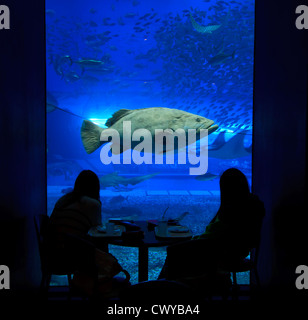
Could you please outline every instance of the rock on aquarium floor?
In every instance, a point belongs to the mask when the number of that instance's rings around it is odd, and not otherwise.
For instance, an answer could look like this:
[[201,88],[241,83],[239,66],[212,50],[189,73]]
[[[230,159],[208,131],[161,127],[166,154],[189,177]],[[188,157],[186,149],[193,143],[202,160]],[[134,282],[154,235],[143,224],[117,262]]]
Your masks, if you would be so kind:
[[[170,218],[176,218],[185,212],[189,212],[182,221],[182,224],[188,226],[194,235],[202,233],[217,211],[220,203],[220,195],[218,190],[211,191],[163,190],[148,191],[135,189],[128,192],[116,192],[109,190],[101,190],[102,212],[102,221],[106,221],[110,218],[119,218],[136,220],[160,219],[166,209],[165,217]],[[109,250],[118,260],[121,265],[131,274],[131,283],[134,284],[138,282],[138,248],[125,247],[110,245]],[[157,279],[166,258],[166,247],[149,249],[149,280],[153,280]],[[48,196],[48,215],[50,215],[56,202],[63,194],[62,190],[66,190],[66,187],[60,186],[49,186],[47,190]],[[249,272],[237,273],[237,282],[240,284],[249,284],[250,280]],[[67,285],[67,280],[66,276],[52,276],[51,285]]]

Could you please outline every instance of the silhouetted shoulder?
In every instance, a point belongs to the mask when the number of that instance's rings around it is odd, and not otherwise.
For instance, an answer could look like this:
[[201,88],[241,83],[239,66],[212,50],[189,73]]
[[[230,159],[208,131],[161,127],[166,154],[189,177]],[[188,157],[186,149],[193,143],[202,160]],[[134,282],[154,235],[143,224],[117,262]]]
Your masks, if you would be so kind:
[[86,206],[86,207],[95,209],[95,208],[99,209],[101,207],[101,203],[97,200],[93,198],[91,198],[87,196],[83,196],[80,200],[80,202],[82,206]]
[[71,204],[74,200],[73,193],[71,192],[69,193],[68,193],[64,195],[58,199],[55,205],[55,209],[59,209],[67,206]]

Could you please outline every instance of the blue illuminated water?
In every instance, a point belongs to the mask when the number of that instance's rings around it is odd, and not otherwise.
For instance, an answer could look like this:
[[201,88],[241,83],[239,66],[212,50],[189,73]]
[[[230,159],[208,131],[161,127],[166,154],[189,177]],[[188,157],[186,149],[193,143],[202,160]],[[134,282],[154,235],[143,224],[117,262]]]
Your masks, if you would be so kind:
[[[253,84],[254,1],[204,1],[148,0],[72,1],[46,0],[46,49],[47,91],[52,110],[47,110],[47,141],[48,215],[52,211],[55,201],[72,186],[79,172],[84,169],[92,169],[99,177],[115,172],[124,177],[131,178],[156,173],[156,176],[135,185],[102,188],[101,193],[104,220],[122,210],[124,216],[132,216],[136,219],[159,218],[167,207],[169,216],[175,217],[186,211],[190,212],[185,221],[195,234],[202,232],[219,207],[219,175],[228,168],[235,167],[244,172],[251,186],[252,102]],[[119,109],[137,109],[163,107],[182,110],[211,119],[219,125],[219,129],[209,136],[208,179],[199,180],[189,174],[190,164],[136,165],[113,164],[105,165],[100,161],[100,148],[91,154],[86,153],[82,143],[80,133],[83,120],[87,119],[103,127],[107,119]],[[219,25],[212,33],[200,33],[193,26],[190,14],[200,26]],[[111,199],[120,195],[126,200],[115,204]],[[224,138],[224,142],[220,144],[216,137]],[[81,65],[80,60],[86,60],[89,64]]]

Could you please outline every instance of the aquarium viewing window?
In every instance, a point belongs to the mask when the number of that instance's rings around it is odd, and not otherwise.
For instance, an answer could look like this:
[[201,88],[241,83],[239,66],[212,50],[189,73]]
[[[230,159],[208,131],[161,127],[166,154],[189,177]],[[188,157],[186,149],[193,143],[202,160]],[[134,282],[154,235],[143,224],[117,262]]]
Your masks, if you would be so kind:
[[[80,171],[89,168],[100,177],[102,210],[103,219],[120,218],[135,220],[159,219],[168,207],[166,215],[174,219],[184,212],[189,212],[182,221],[195,234],[202,233],[219,208],[220,201],[219,176],[228,168],[235,167],[244,172],[251,186],[253,73],[254,51],[254,1],[177,0],[110,0],[106,1],[90,0],[68,1],[46,0],[47,136],[47,185],[48,215],[50,215],[57,200],[72,189],[76,178]],[[132,122],[138,118],[139,127],[150,129],[188,129],[207,128],[211,131],[207,138],[206,171],[196,175],[190,174],[191,162],[180,162],[180,152],[175,152],[174,161],[157,163],[147,154],[149,161],[141,164],[135,161],[124,163],[126,155],[132,156],[131,148],[119,154],[119,163],[102,161],[102,151],[110,139],[104,144],[89,144],[85,137],[93,128],[99,132],[97,140],[104,129],[111,128],[124,116]],[[114,246],[110,249],[131,273],[133,283],[137,281],[136,271],[132,262],[137,254],[135,249]],[[149,250],[149,279],[156,279],[164,261],[165,249]],[[200,156],[202,149],[200,144],[189,150]],[[212,120],[211,126],[206,125],[204,118]],[[144,148],[139,155],[145,159],[146,153]],[[189,161],[188,146],[185,150]],[[138,142],[146,140],[144,135]],[[157,122],[163,127],[157,128]],[[142,116],[139,109],[144,109]],[[174,148],[179,149],[179,142]]]

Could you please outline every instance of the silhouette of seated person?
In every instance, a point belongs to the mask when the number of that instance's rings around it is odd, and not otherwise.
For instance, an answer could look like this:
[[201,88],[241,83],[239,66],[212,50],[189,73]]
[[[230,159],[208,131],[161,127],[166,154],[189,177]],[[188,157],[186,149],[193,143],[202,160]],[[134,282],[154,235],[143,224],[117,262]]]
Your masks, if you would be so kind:
[[227,272],[229,266],[233,265],[245,258],[249,254],[250,250],[258,245],[262,220],[265,213],[264,206],[257,196],[250,193],[248,182],[244,174],[236,168],[227,169],[221,176],[220,181],[220,192],[221,202],[219,210],[206,228],[204,233],[195,237],[191,240],[183,242],[167,247],[167,256],[166,261],[159,278],[165,278],[171,280],[177,280],[193,286],[199,289],[212,291],[229,288],[231,281],[229,272]]
[[97,275],[101,285],[99,289],[102,293],[106,293],[113,286],[117,285],[110,278],[110,274],[113,269],[115,274],[119,273],[122,269],[115,257],[97,248],[91,243],[86,238],[88,232],[91,227],[101,224],[100,184],[97,176],[92,170],[83,170],[78,176],[75,182],[73,191],[63,196],[57,201],[50,217],[49,230],[49,242],[50,254],[60,262],[67,263],[76,266],[76,273],[74,273],[73,284],[81,290],[90,295],[93,292]]

